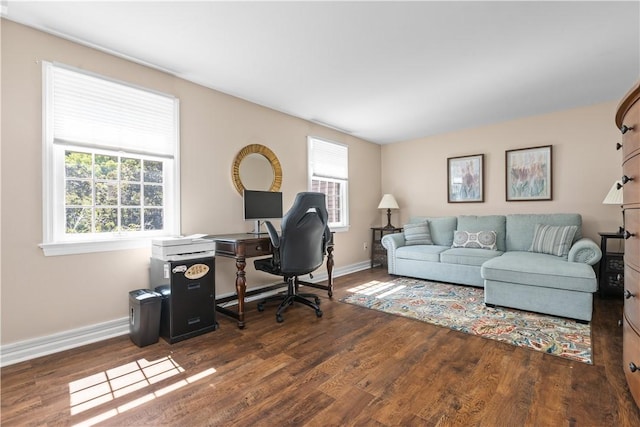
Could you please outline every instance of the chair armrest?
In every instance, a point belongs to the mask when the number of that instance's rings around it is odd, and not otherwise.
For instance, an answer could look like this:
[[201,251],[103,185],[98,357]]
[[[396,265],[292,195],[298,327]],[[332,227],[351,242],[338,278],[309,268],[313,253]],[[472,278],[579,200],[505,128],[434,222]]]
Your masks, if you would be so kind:
[[270,221],[265,221],[264,224],[265,224],[273,247],[275,248],[279,248],[280,246],[280,239],[278,234],[275,228]]
[[396,270],[395,259],[396,255],[395,253],[398,248],[404,246],[406,242],[404,236],[404,232],[399,232],[401,233],[388,234],[382,237],[381,242],[382,246],[387,250],[387,254],[388,274],[396,274]]
[[601,259],[602,255],[600,247],[592,240],[588,238],[582,238],[574,243],[568,254],[568,262],[576,262],[585,263],[590,265],[594,265]]

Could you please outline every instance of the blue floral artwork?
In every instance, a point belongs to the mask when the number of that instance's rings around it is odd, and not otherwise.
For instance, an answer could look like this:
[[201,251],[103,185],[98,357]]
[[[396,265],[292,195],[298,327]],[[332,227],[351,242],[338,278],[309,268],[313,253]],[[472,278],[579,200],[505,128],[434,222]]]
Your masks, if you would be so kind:
[[448,203],[459,202],[484,202],[483,185],[483,168],[484,154],[466,156],[462,157],[448,158]]
[[514,150],[506,151],[506,201],[551,200],[552,196],[551,175],[551,146],[545,146]]

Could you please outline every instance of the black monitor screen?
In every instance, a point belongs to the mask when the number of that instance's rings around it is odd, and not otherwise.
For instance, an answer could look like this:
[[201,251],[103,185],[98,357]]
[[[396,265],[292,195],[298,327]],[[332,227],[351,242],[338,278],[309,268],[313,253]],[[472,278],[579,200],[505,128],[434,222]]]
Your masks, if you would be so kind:
[[244,220],[254,220],[277,219],[282,218],[283,214],[282,192],[261,191],[247,190],[245,188],[243,197],[244,201]]

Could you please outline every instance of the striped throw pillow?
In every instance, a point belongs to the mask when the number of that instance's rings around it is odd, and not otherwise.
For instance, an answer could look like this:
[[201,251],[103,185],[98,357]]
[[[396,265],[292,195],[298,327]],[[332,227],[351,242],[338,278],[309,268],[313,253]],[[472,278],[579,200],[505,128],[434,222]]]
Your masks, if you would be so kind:
[[403,229],[406,245],[432,245],[433,243],[430,234],[429,226],[427,221],[423,221],[425,222],[412,223],[404,225]]
[[554,255],[565,258],[568,254],[574,237],[578,228],[577,226],[555,226],[540,224],[536,224],[532,243],[529,251]]

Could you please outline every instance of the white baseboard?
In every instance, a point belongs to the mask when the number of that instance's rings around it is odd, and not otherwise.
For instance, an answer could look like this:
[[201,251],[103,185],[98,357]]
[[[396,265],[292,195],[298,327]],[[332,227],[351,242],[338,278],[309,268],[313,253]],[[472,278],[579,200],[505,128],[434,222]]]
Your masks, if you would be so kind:
[[129,333],[129,320],[127,316],[122,318],[102,323],[62,332],[46,336],[5,345],[0,348],[0,367],[6,366],[28,360],[89,344]]
[[[41,337],[0,346],[0,367],[6,366],[89,344],[129,333],[129,317],[125,317],[105,322]],[[334,269],[333,274],[334,278],[370,268],[370,262],[366,261],[352,265]],[[326,270],[314,275],[313,282],[319,282],[327,279]]]

